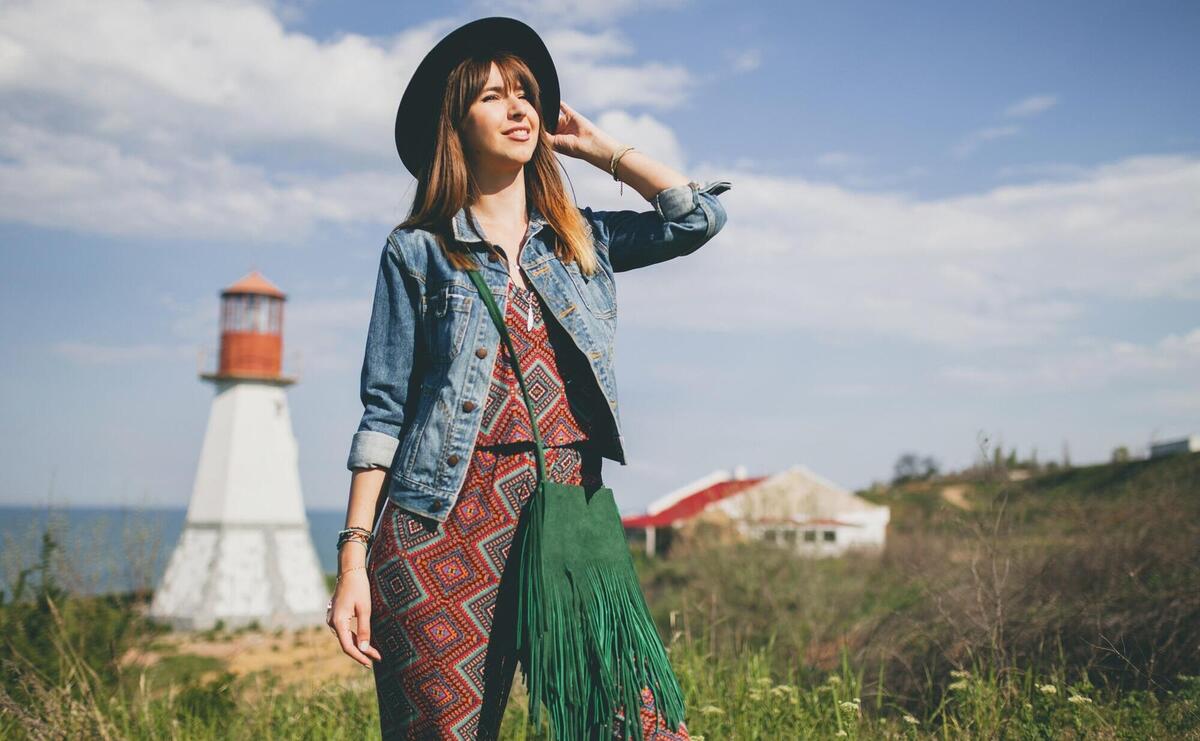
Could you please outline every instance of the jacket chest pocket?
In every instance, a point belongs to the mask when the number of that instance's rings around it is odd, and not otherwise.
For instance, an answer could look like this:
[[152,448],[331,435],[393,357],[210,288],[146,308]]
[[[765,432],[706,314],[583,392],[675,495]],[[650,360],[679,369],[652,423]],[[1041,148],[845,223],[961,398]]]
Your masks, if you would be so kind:
[[431,354],[431,359],[434,363],[449,364],[462,350],[469,324],[474,297],[469,287],[458,283],[446,283],[435,288],[426,298],[426,317],[428,344]]
[[576,264],[563,264],[585,305],[594,316],[601,319],[610,319],[615,316],[617,307],[615,287],[610,277],[601,269],[591,276],[583,275]]

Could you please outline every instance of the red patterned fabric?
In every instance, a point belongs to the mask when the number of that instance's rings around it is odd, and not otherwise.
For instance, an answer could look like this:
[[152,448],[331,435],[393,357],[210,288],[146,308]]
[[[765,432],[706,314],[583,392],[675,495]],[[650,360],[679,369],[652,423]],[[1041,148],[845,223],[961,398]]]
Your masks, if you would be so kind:
[[[367,560],[372,599],[371,640],[384,659],[373,664],[383,739],[493,739],[499,728],[480,728],[484,703],[500,718],[517,668],[512,658],[486,654],[496,614],[502,616],[495,629],[511,630],[511,590],[500,588],[518,518],[536,484],[536,460],[529,419],[506,351],[498,357],[484,413],[484,424],[469,462],[465,482],[445,524],[400,508],[387,500]],[[546,441],[545,460],[549,479],[593,489],[602,486],[600,455],[587,440],[589,400],[583,391],[591,383],[573,383],[579,366],[567,366],[561,375],[554,348],[562,337],[549,332],[535,293],[514,286],[505,319]],[[647,739],[689,741],[686,723],[674,732],[655,714],[653,693],[643,687],[639,718]],[[618,709],[615,738],[624,738],[623,709]],[[529,306],[534,306],[533,327],[529,326]]]
[[[585,362],[580,364],[569,352],[579,355],[553,321],[547,322],[540,299],[535,291],[510,284],[510,295],[506,308],[506,324],[514,348],[521,360],[521,368],[545,446],[563,445],[590,437],[591,414],[595,408],[594,381],[581,373],[591,373]],[[476,445],[485,446],[534,439],[528,413],[505,343],[501,340],[493,371],[486,404]],[[567,403],[559,403],[564,392],[567,396]],[[564,391],[564,386],[570,387],[570,393]]]

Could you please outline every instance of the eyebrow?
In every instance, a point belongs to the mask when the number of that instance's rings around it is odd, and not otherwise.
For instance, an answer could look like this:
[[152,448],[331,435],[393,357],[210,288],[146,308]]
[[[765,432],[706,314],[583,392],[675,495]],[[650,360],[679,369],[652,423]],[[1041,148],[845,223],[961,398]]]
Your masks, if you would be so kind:
[[[485,88],[482,92],[503,92],[503,88],[500,86],[491,86]],[[524,90],[524,87],[519,84],[515,86],[520,90]]]

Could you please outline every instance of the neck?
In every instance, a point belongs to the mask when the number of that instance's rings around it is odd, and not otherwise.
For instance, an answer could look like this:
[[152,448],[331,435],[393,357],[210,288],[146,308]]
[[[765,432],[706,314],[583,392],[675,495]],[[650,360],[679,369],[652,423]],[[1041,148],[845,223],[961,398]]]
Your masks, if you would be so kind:
[[471,206],[472,213],[482,222],[497,224],[511,223],[515,220],[523,221],[527,212],[524,171],[523,166],[514,169],[501,171],[479,168],[474,173],[476,184],[480,191],[478,196]]

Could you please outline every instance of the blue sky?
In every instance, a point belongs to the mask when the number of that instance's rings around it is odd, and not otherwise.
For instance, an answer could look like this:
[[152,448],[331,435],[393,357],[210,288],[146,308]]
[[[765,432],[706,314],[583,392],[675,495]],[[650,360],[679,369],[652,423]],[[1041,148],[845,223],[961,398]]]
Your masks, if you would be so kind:
[[[911,449],[955,469],[977,457],[979,436],[1046,457],[1100,462],[1119,444],[1141,452],[1149,440],[1200,432],[1200,102],[1195,83],[1200,7],[1193,3],[915,3],[519,2],[503,4],[281,3],[75,3],[46,0],[0,6],[0,245],[4,260],[0,346],[0,503],[187,504],[212,391],[197,379],[197,351],[215,349],[218,290],[256,267],[288,292],[286,347],[303,380],[289,392],[308,506],[343,508],[349,479],[344,460],[360,414],[357,384],[377,258],[387,232],[403,215],[412,184],[391,147],[393,109],[415,63],[444,32],[476,16],[508,13],[542,31],[561,71],[564,99],[605,129],[700,180],[729,179],[727,228],[694,256],[618,276],[620,311],[617,368],[629,466],[605,462],[605,476],[627,512],[711,470],[743,464],[755,476],[801,463],[851,489],[888,478],[898,455]],[[636,193],[577,160],[567,162],[578,202],[598,208],[649,208]]]

